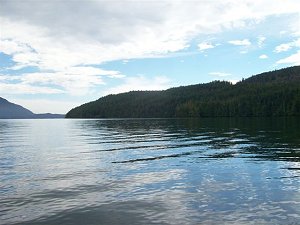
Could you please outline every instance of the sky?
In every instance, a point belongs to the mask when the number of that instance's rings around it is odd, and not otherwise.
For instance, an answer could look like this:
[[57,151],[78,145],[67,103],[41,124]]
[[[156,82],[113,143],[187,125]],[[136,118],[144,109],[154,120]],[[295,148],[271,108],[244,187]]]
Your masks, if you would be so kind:
[[109,94],[115,94],[135,90],[163,90],[171,87],[210,82],[214,80],[225,80],[233,83],[259,73],[300,64],[300,0],[292,0],[178,0],[37,0],[0,0],[0,96],[14,103],[20,104],[36,113],[66,113],[74,107]]

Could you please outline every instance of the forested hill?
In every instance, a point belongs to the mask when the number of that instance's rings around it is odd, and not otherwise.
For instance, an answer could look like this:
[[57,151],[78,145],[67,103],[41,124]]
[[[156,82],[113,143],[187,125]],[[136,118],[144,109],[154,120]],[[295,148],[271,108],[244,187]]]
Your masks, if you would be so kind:
[[114,95],[109,95],[92,102],[77,107],[68,112],[66,118],[145,118],[200,117],[227,117],[276,116],[300,116],[300,65],[279,70],[268,72],[253,76],[239,82],[234,85],[225,81],[215,81],[211,83],[172,88],[164,91],[135,91]]

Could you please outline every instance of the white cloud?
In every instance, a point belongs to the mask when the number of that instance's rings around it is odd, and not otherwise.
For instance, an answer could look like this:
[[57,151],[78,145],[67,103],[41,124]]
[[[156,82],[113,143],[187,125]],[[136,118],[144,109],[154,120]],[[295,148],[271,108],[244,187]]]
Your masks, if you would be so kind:
[[240,46],[247,46],[251,45],[251,43],[248,39],[244,39],[242,40],[232,40],[227,42],[230,44]]
[[287,43],[285,44],[281,44],[277,46],[276,47],[274,51],[274,52],[278,53],[287,51],[292,48],[292,47],[291,43]]
[[[61,70],[61,68],[82,65],[98,64],[109,61],[144,57],[164,54],[181,50],[187,47],[190,40],[197,35],[219,32],[223,27],[230,28],[238,26],[244,26],[247,20],[261,18],[268,15],[284,13],[297,13],[300,3],[292,0],[281,2],[268,0],[261,2],[254,2],[249,0],[243,1],[202,2],[198,4],[193,1],[143,1],[138,3],[134,1],[58,1],[51,2],[29,0],[25,2],[13,0],[2,0],[0,11],[1,17],[1,41],[8,41],[18,46],[27,46],[31,51],[20,51],[28,56],[20,55],[13,57],[17,63],[28,65],[35,64],[41,68]],[[249,45],[249,40],[245,39],[232,42],[239,45]]]
[[[100,76],[91,73],[91,68],[106,62],[117,60],[130,60],[135,58],[160,57],[186,49],[194,38],[203,35],[220,32],[225,29],[230,29],[238,27],[245,27],[254,21],[258,22],[267,16],[292,13],[299,13],[300,2],[296,0],[266,0],[262,1],[242,0],[208,1],[174,1],[170,0],[160,1],[103,1],[99,0],[91,1],[43,1],[29,0],[25,1],[11,0],[1,0],[0,15],[1,26],[0,51],[11,56],[16,65],[11,69],[18,69],[33,65],[38,68],[40,73],[34,75],[24,74],[23,82],[31,82],[28,88],[33,93],[32,85],[36,85],[36,81],[58,85],[68,92],[73,93],[85,93],[89,89],[104,83]],[[247,39],[228,42],[235,45],[248,46],[252,43]],[[78,67],[86,67],[82,73],[73,74],[72,69]],[[24,85],[17,90],[27,90],[24,83],[12,85]],[[209,43],[201,48],[209,49],[213,45]],[[109,77],[120,77],[120,74],[110,74]]]
[[[294,47],[300,47],[300,38],[298,38],[298,39],[288,43],[284,43],[277,46],[275,48],[274,52],[279,53],[281,52],[285,52],[293,48]],[[300,36],[300,32],[299,34],[296,35]]]
[[198,44],[198,47],[199,51],[203,51],[207,49],[210,49],[216,47],[216,46],[210,43],[206,42],[201,42],[203,43]]
[[247,54],[248,52],[248,50],[243,50],[239,52],[242,54]]
[[129,61],[130,60],[124,59],[122,62],[122,64],[127,64]]
[[218,72],[210,72],[209,75],[220,77],[224,77],[232,75],[230,73]]
[[298,50],[298,52],[289,56],[290,57],[287,57],[276,62],[278,64],[285,64],[300,65],[300,50]]
[[19,83],[4,83],[0,82],[0,94],[4,94],[3,95],[10,93],[8,94],[59,94],[64,93],[64,91],[56,88],[41,86],[34,86],[29,84]]
[[170,87],[171,87],[171,85],[170,81],[167,77],[163,76],[157,76],[151,79],[146,77],[142,75],[134,77],[128,77],[124,78],[124,83],[115,87],[107,89],[104,94],[115,94],[122,93],[130,91],[134,91],[149,90],[147,91],[154,90],[164,90]]
[[[23,93],[30,94],[45,93],[45,94],[68,93],[72,95],[83,95],[89,93],[94,86],[104,84],[103,80],[103,76],[114,78],[123,78],[124,76],[117,71],[113,71],[105,70],[99,68],[93,67],[72,67],[56,72],[43,72],[25,73],[21,75],[16,76],[6,75],[0,75],[0,80],[7,83],[0,84],[0,91],[10,91],[7,93],[14,94],[20,94],[23,90]],[[51,88],[51,86],[58,86],[59,89],[55,88]],[[16,89],[12,88],[16,85]],[[8,83],[12,81],[14,83]],[[45,88],[48,86],[50,88]]]
[[0,52],[2,52],[8,55],[10,55],[21,52],[29,52],[31,51],[29,47],[21,43],[15,41],[7,40],[1,40],[0,38]]
[[287,33],[287,31],[283,30],[278,33],[281,35],[283,35]]
[[267,55],[263,54],[258,57],[261,59],[267,59],[269,57]]
[[266,37],[262,36],[260,36],[256,39],[258,39],[257,43],[259,48],[263,48],[262,47],[266,39]]

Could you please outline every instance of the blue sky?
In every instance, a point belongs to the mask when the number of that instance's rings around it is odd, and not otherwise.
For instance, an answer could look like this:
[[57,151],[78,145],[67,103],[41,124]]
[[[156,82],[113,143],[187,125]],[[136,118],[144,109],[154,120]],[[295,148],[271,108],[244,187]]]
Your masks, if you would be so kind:
[[4,0],[0,0],[0,96],[26,107],[37,113],[47,112],[58,113],[65,113],[73,107],[108,94],[125,92],[132,90],[162,90],[170,87],[209,82],[215,80],[227,80],[234,83],[243,78],[262,72],[300,64],[300,0],[272,0],[176,1],[147,1],[143,0],[137,1],[128,0],[118,1],[86,1]]

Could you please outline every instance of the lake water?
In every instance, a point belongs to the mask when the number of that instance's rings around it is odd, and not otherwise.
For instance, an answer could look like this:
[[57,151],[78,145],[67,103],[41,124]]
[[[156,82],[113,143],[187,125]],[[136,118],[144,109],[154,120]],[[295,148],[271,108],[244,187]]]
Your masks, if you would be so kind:
[[95,120],[0,120],[0,224],[54,224],[80,224],[84,225],[103,224],[268,224],[300,224],[300,119],[290,118],[262,119],[244,119],[181,119]]

